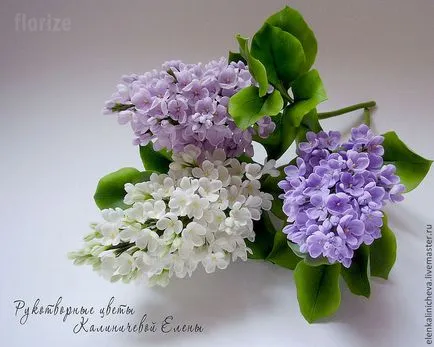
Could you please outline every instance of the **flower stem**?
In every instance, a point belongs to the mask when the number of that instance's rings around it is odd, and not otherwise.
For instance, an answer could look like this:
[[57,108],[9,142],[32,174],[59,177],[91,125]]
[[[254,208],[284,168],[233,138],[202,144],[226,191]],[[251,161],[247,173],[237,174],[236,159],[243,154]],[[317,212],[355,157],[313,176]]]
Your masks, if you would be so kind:
[[363,113],[364,118],[364,122],[369,128],[371,125],[371,112],[369,108],[365,108],[364,111],[364,115]]
[[280,83],[280,84],[275,86],[275,87],[280,93],[284,99],[290,103],[293,103],[294,101],[289,95],[287,91],[284,86]]
[[330,112],[318,113],[318,118],[321,119],[325,119],[330,118],[344,114],[355,111],[361,109],[367,109],[372,108],[376,106],[376,102],[374,101],[370,101],[368,102],[360,103]]

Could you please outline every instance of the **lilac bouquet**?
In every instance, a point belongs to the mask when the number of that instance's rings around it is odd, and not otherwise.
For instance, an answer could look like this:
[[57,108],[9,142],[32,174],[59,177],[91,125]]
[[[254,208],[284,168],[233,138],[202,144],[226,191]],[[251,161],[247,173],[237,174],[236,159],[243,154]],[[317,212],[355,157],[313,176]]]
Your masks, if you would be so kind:
[[[143,281],[150,285],[167,286],[173,277],[190,277],[200,267],[208,273],[227,268],[234,261],[252,259],[264,260],[285,268],[293,270],[300,310],[308,323],[332,315],[340,305],[339,277],[343,278],[352,293],[370,297],[370,276],[387,278],[396,258],[396,238],[388,226],[384,208],[387,203],[396,203],[420,184],[428,172],[432,162],[411,151],[393,131],[378,136],[370,127],[371,110],[376,104],[371,101],[324,113],[317,112],[317,106],[328,98],[317,70],[311,68],[316,58],[317,42],[311,29],[296,10],[286,7],[267,19],[249,44],[248,39],[238,35],[239,52],[205,64],[187,64],[177,60],[165,62],[160,70],[123,76],[114,93],[105,105],[104,114],[116,115],[120,124],[129,124],[134,134],[133,144],[137,146],[145,169],[124,168],[104,176],[99,182],[93,199],[101,210],[102,221],[91,225],[91,231],[84,239],[85,247],[69,255],[75,264],[88,264],[110,281]],[[364,109],[365,122],[352,128],[349,138],[343,138],[339,131],[323,131],[320,120]],[[288,164],[276,168],[276,161],[285,154],[292,142],[296,142],[296,157]],[[254,142],[261,144],[268,154],[264,162],[254,161]]]

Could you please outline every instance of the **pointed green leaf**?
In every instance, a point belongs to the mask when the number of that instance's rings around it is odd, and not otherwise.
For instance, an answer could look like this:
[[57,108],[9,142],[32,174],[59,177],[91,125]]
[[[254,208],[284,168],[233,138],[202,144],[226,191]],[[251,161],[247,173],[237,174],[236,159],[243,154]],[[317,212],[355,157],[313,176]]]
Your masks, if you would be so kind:
[[341,298],[339,283],[340,264],[328,265],[324,265],[313,267],[308,265],[304,262],[299,262],[294,272],[294,277],[297,290],[297,296],[301,312],[307,321],[311,323],[317,320],[331,315],[335,313],[339,307]]
[[269,81],[275,86],[279,86],[283,84],[287,87],[299,76],[305,72],[306,60],[302,46],[299,40],[291,34],[269,24],[265,23],[261,29],[255,34],[252,40],[251,51],[251,55],[259,60],[265,67]]
[[237,63],[237,62],[241,61],[246,64],[247,64],[247,62],[245,58],[239,53],[234,53],[236,52],[229,51],[228,62],[233,62]]
[[158,151],[156,151],[157,153],[165,158],[171,162],[173,161],[172,158],[172,151],[169,151],[165,148],[162,149]]
[[317,113],[316,109],[314,109],[303,117],[303,119],[300,125],[297,129],[296,140],[297,144],[301,142],[305,142],[306,140],[306,136],[307,132],[312,131],[316,133],[322,130],[322,128],[319,122]]
[[298,127],[302,121],[304,116],[316,108],[318,104],[328,99],[321,80],[317,70],[311,70],[301,76],[295,81],[292,87],[294,98],[294,103],[285,109],[284,118],[288,117],[291,125]]
[[162,173],[167,173],[169,169],[169,164],[171,163],[170,156],[165,150],[159,151],[154,151],[152,142],[150,142],[145,146],[139,146],[139,150],[141,159],[145,168],[145,169]]
[[356,295],[360,295],[369,298],[370,294],[370,285],[368,269],[369,263],[369,246],[363,245],[355,252],[350,268],[341,267],[341,272],[342,276],[351,292]]
[[253,163],[253,159],[249,156],[244,153],[244,154],[241,155],[237,157],[237,160],[241,162],[249,163]]
[[265,147],[269,159],[279,159],[286,151],[290,147],[294,141],[301,142],[306,141],[306,132],[311,131],[318,132],[322,130],[321,126],[319,123],[316,109],[314,109],[302,117],[301,125],[297,126],[294,126],[290,116],[285,113],[283,116],[278,116],[273,119],[276,125],[275,131],[266,139],[262,139],[257,136],[254,139]]
[[388,279],[389,274],[396,260],[396,255],[397,245],[396,238],[394,234],[388,226],[387,221],[387,217],[384,213],[383,221],[383,225],[381,229],[381,238],[375,240],[370,247],[370,271],[372,276]]
[[397,135],[394,131],[392,131],[384,134],[384,140],[383,145],[385,152],[383,158],[386,163],[391,163],[395,165],[397,170],[396,173],[401,178],[401,182],[406,186],[406,193],[416,188],[422,181],[431,167],[432,161],[424,158],[411,150],[407,146]]
[[263,212],[260,220],[254,222],[254,226],[255,238],[254,242],[246,240],[246,245],[251,249],[253,253],[248,255],[248,258],[253,259],[265,259],[273,248],[274,237],[276,230],[271,222],[270,218],[266,212]]
[[280,154],[280,156],[279,157],[283,155],[289,147],[290,147],[297,137],[297,132],[298,134],[299,129],[291,124],[290,118],[283,115],[282,118],[280,126],[282,130],[281,137],[280,150],[278,154]]
[[301,125],[305,126],[310,131],[317,133],[323,130],[319,122],[317,110],[315,109],[314,109],[303,117],[303,119]]
[[294,253],[288,245],[287,235],[281,231],[277,231],[274,238],[274,242],[273,247],[270,253],[266,259],[267,260],[275,264],[289,269],[294,270],[299,261],[303,260],[294,254]]
[[274,198],[272,202],[272,206],[271,211],[274,215],[283,220],[286,220],[287,218],[287,217],[283,211],[283,200],[279,198]]
[[330,264],[327,258],[320,256],[316,258],[312,258],[309,254],[305,254],[304,261],[307,265],[316,267],[314,266],[328,265]]
[[298,39],[303,47],[306,59],[306,64],[305,71],[309,70],[315,60],[317,52],[317,42],[314,34],[299,12],[287,6],[284,9],[274,14],[266,20],[266,22],[283,30],[291,34]]
[[294,243],[290,241],[287,242],[288,246],[289,247],[290,247],[294,254],[300,258],[304,259],[306,257],[306,253],[301,252],[300,249],[299,245]]
[[248,38],[242,37],[241,35],[237,35],[236,38],[239,44],[240,50],[240,54],[245,60],[248,66],[250,72],[253,77],[257,82],[259,87],[259,96],[265,96],[268,90],[269,85],[266,70],[263,64],[257,59],[250,54],[248,46]]
[[328,259],[322,256],[316,258],[312,258],[308,253],[304,253],[300,251],[300,249],[299,245],[292,242],[288,241],[288,245],[296,256],[302,259],[307,265],[312,266],[330,265]]
[[278,185],[279,182],[285,179],[286,175],[284,171],[284,166],[276,168],[279,170],[279,176],[277,177],[273,177],[269,175],[263,176],[260,181],[261,185],[261,190],[262,190],[271,194],[273,194],[273,198],[275,199],[279,199],[278,197],[281,193],[282,195],[282,190]]
[[240,34],[237,34],[235,37],[239,45],[240,54],[245,60],[247,62],[250,55],[250,51],[248,46],[248,42],[249,38],[241,36]]
[[94,197],[97,206],[101,209],[114,208],[119,207],[124,209],[130,206],[124,204],[123,200],[126,193],[124,187],[126,183],[131,183],[133,184],[147,180],[150,176],[152,172],[144,171],[146,172],[141,172],[134,168],[127,167],[109,174],[100,179]]
[[245,129],[252,125],[264,116],[266,115],[271,116],[277,115],[281,110],[283,106],[283,100],[279,92],[275,90],[274,92],[263,97],[260,97],[258,93],[258,88],[253,86],[244,88],[230,98],[228,107],[228,111],[239,128]]
[[[270,136],[265,139],[260,138],[259,136],[255,136],[254,140],[262,144],[266,150],[269,159],[277,159],[282,156],[295,140],[298,142],[302,142],[306,140],[306,132],[311,131],[318,132],[322,130],[321,126],[319,122],[317,112],[315,108],[301,117],[301,123],[297,126],[295,126],[291,115],[287,113],[288,108],[284,111],[284,115],[280,114],[274,117],[273,120],[276,125],[276,129]],[[314,76],[314,73],[309,76]]]

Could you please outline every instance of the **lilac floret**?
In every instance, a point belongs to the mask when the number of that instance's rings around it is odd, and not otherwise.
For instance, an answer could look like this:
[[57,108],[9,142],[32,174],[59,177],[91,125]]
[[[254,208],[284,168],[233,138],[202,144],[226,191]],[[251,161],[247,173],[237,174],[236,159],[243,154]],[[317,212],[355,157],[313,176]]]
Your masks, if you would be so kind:
[[228,157],[234,157],[244,154],[253,155],[252,139],[255,134],[263,138],[268,137],[275,129],[275,124],[268,115],[260,119],[255,125],[245,130],[238,128],[228,113],[228,104],[229,98],[241,89],[250,86],[255,83],[245,64],[241,61],[229,63],[223,58],[217,61],[212,61],[207,64],[185,64],[180,61],[170,61],[163,64],[161,72],[156,70],[140,75],[124,76],[116,91],[106,103],[104,113],[117,113],[120,125],[130,123],[135,135],[134,144],[146,145],[153,140],[156,151],[163,148],[177,152],[183,151],[186,145],[192,144],[206,151],[212,151],[216,148],[223,148]]
[[387,202],[398,202],[402,200],[405,189],[396,173],[396,167],[391,164],[384,165],[382,156],[385,152],[382,144],[384,137],[375,135],[365,124],[352,129],[350,140],[340,144],[340,132],[331,132],[307,133],[307,142],[300,143],[297,149],[296,165],[289,165],[284,170],[286,178],[278,184],[283,191],[283,211],[288,217],[289,224],[282,229],[291,242],[298,244],[301,252],[308,253],[311,258],[326,257],[330,263],[340,262],[346,267],[350,267],[355,251],[363,244],[370,245],[376,239],[380,238],[383,221],[382,209]]

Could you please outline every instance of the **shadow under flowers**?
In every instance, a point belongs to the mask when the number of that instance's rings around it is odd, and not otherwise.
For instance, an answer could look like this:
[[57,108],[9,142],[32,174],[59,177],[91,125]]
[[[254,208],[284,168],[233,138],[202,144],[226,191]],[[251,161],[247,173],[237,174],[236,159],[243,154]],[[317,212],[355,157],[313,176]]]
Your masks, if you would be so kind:
[[391,340],[392,335],[396,335],[396,331],[393,330],[391,315],[392,309],[395,304],[393,296],[389,295],[391,290],[397,285],[393,280],[384,280],[371,278],[371,295],[369,299],[360,296],[356,296],[350,292],[343,280],[341,282],[341,304],[338,312],[328,321],[342,324],[342,329],[348,333],[355,336],[357,341],[366,341],[366,346],[388,346]]
[[[168,316],[173,316],[173,326],[180,324],[200,324],[204,330],[200,335],[206,335],[213,331],[220,330],[227,326],[242,326],[241,322],[250,316],[263,312],[267,312],[267,307],[273,306],[274,293],[276,288],[285,288],[293,293],[287,295],[295,295],[295,288],[292,278],[292,272],[278,267],[270,263],[252,260],[245,262],[237,262],[231,265],[225,270],[218,270],[212,274],[206,274],[202,269],[198,269],[191,278],[181,279],[173,278],[166,288],[151,288],[152,295],[135,304],[137,309],[146,313],[150,319],[164,318]],[[138,335],[136,339],[143,339],[156,345],[167,343],[173,339],[186,339],[195,338],[190,334],[159,333],[155,334]],[[152,301],[148,299],[152,296]]]

